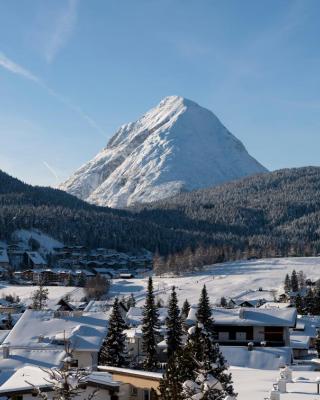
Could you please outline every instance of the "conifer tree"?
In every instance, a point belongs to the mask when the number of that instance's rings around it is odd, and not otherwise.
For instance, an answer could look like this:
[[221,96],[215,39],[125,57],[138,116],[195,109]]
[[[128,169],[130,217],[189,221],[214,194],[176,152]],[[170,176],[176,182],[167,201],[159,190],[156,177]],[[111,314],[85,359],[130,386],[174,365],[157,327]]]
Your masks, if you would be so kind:
[[315,313],[315,301],[314,294],[311,288],[310,287],[305,297],[304,298],[304,303],[305,313],[308,314],[314,315]]
[[32,301],[32,308],[35,310],[43,310],[46,306],[48,298],[49,290],[43,286],[43,282],[41,280],[39,283],[38,289],[32,293],[31,299]]
[[320,315],[320,281],[317,281],[314,290],[314,296],[313,301],[314,299],[313,305],[314,303],[314,309],[313,311],[314,315]]
[[185,300],[182,307],[181,312],[181,314],[182,320],[186,320],[187,319],[191,306],[190,308],[190,304],[186,298]]
[[[223,394],[228,395],[234,394],[232,382],[232,377],[230,373],[228,373],[228,366],[220,350],[219,345],[214,343],[212,336],[205,328],[202,324],[199,324],[189,330],[189,336],[187,340],[186,348],[190,351],[196,364],[202,363],[202,365],[206,366],[206,371],[216,378],[221,382],[223,389]],[[194,364],[189,367],[195,370],[196,368]]]
[[305,314],[305,311],[304,302],[299,292],[295,299],[295,306],[297,310],[297,313],[301,315]]
[[71,273],[68,275],[67,282],[67,286],[74,286],[75,283],[74,278]]
[[293,270],[291,277],[291,289],[293,292],[297,292],[299,291],[299,287],[297,274],[295,270]]
[[126,328],[126,325],[121,315],[119,307],[119,303],[118,298],[115,298],[111,315],[109,321],[109,326],[107,335],[103,343],[102,348],[99,355],[99,361],[101,365],[105,365],[119,367],[124,367],[128,365],[127,357],[126,352],[126,342],[125,344],[126,337],[123,332]]
[[182,324],[176,291],[174,286],[169,299],[168,308],[168,317],[166,318],[167,336],[167,355],[171,355],[182,347]]
[[317,353],[318,358],[320,358],[320,332],[318,329],[317,331],[317,335],[315,341],[315,346]]
[[182,390],[183,388],[182,386],[185,381],[190,379],[190,380],[195,378],[194,371],[190,366],[194,365],[194,361],[190,352],[186,349],[176,351],[169,359],[162,379],[161,379],[159,387],[161,395],[161,400],[183,400]]
[[284,292],[287,294],[289,294],[291,290],[291,281],[289,275],[290,274],[286,274],[286,276],[284,282]]
[[213,333],[213,321],[211,307],[205,284],[202,289],[198,305],[198,307],[196,315],[198,322],[200,322],[204,327],[207,331]]
[[224,308],[226,308],[228,304],[227,300],[223,295],[220,300],[220,306]]
[[148,286],[145,303],[143,311],[142,329],[143,337],[143,350],[145,354],[145,357],[143,366],[145,370],[150,371],[156,370],[158,361],[157,354],[157,347],[158,333],[160,326],[158,309],[155,303],[155,299],[153,291],[153,284],[151,276],[148,282]]

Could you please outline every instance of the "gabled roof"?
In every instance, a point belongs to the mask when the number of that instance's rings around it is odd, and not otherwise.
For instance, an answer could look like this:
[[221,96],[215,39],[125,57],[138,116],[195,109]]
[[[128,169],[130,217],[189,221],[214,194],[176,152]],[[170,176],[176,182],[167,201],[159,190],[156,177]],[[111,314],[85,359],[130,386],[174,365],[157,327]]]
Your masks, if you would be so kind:
[[[230,325],[253,326],[271,326],[294,327],[296,323],[297,313],[296,308],[277,309],[273,308],[269,309],[253,308],[247,308],[246,307],[233,309],[217,308],[212,309],[212,316],[213,316],[215,325]],[[197,307],[191,307],[187,320],[190,322],[196,322],[196,315]]]
[[[15,371],[5,377],[4,381],[0,387],[0,395],[9,395],[15,393],[31,393],[35,387],[39,388],[42,390],[46,389],[50,391],[53,384],[49,382],[49,376],[47,371],[35,366],[26,366]],[[111,373],[94,371],[82,380],[90,386],[96,386],[109,388],[110,387],[117,388],[121,385],[119,382],[113,381]]]
[[11,348],[23,348],[30,349],[34,348],[41,349],[55,349],[60,342],[59,348],[64,348],[61,344],[64,335],[71,343],[73,349],[77,351],[87,351],[98,352],[107,330],[107,322],[105,314],[101,313],[82,313],[43,311],[26,310],[5,340],[3,345],[7,345]]

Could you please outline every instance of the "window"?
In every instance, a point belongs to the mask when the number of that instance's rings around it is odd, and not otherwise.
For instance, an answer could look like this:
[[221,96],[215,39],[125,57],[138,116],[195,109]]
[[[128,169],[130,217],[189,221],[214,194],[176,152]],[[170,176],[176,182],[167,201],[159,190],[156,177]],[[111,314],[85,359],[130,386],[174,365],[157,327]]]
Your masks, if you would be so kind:
[[220,342],[221,341],[228,341],[229,339],[229,332],[219,332],[218,337]]
[[144,390],[144,393],[143,400],[150,400],[150,394],[149,390]]
[[283,328],[281,327],[265,327],[265,340],[271,342],[282,342],[283,340]]
[[247,336],[246,332],[236,332],[236,340],[239,341],[245,341],[247,337]]

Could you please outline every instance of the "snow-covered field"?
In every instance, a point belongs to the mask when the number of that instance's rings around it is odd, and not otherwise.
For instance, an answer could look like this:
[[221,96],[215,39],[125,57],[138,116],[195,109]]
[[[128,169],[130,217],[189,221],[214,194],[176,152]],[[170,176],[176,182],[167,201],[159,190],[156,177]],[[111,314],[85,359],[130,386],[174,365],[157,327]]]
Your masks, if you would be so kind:
[[[291,273],[294,269],[297,271],[303,270],[307,278],[316,279],[320,278],[320,257],[312,257],[308,258],[280,258],[232,262],[214,265],[208,268],[203,272],[182,277],[154,277],[154,288],[157,296],[165,300],[173,285],[177,288],[179,299],[181,304],[186,299],[193,304],[197,304],[200,292],[204,284],[206,285],[208,292],[213,303],[218,302],[222,296],[240,299],[247,299],[252,300],[263,297],[267,300],[273,300],[274,295],[273,290],[281,291],[283,287],[283,283],[286,273]],[[139,305],[143,303],[147,282],[147,278],[144,279],[115,280],[112,287],[112,295],[125,295],[134,294]],[[262,292],[258,290],[262,287]]]
[[[84,293],[83,288],[73,287],[47,286],[49,293],[49,301],[54,303],[61,299],[64,296],[68,295],[72,301],[80,301],[84,297]],[[7,295],[12,295],[19,296],[22,302],[26,304],[30,304],[30,298],[35,290],[37,290],[37,286],[29,286],[7,285],[7,286],[0,284],[0,298],[4,297]]]
[[[153,280],[156,297],[166,300],[173,285],[177,288],[180,304],[186,299],[192,304],[197,304],[200,292],[205,283],[212,303],[218,302],[222,296],[238,299],[252,300],[263,297],[267,300],[273,301],[274,291],[281,291],[286,273],[291,273],[295,268],[296,271],[303,270],[307,278],[316,279],[320,278],[320,257],[312,257],[308,258],[297,258],[267,259],[247,261],[239,261],[213,265],[202,272],[179,277],[154,277]],[[128,296],[133,293],[139,306],[143,304],[147,285],[148,278],[134,279],[119,279],[113,280],[110,296]],[[68,294],[73,301],[79,301],[85,295],[82,288],[69,287],[49,286],[49,300],[56,300]],[[36,286],[0,285],[0,298],[9,294],[18,295],[23,301],[29,299]]]

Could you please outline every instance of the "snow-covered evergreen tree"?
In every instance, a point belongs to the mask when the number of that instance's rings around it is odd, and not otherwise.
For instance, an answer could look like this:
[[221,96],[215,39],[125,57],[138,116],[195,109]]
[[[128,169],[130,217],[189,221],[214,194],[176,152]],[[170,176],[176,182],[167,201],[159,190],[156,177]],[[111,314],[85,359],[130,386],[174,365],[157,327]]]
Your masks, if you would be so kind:
[[196,372],[196,376],[195,380],[188,380],[184,382],[183,387],[182,395],[182,399],[187,400],[223,400],[225,397],[223,388],[220,381],[212,374],[212,369],[215,367],[206,363],[199,363],[199,367]]
[[213,333],[213,321],[212,314],[209,297],[207,291],[205,284],[202,289],[198,305],[198,307],[196,315],[198,322],[202,324],[207,331]]
[[284,282],[284,292],[287,294],[289,294],[291,290],[291,281],[289,275],[290,274],[286,274]]
[[299,315],[300,313],[301,315],[305,314],[305,308],[303,299],[300,294],[297,294],[296,298],[295,299],[295,306]]
[[167,335],[167,340],[166,338],[167,346],[167,353],[169,356],[173,355],[176,351],[180,349],[182,345],[182,324],[176,291],[174,286],[169,299],[168,306],[168,315],[166,319]]
[[195,365],[193,360],[192,355],[188,349],[184,349],[182,350],[177,350],[169,360],[167,364],[165,372],[162,379],[161,379],[159,388],[161,394],[160,396],[161,400],[183,400],[183,384],[186,380],[190,380],[195,378],[195,374],[192,367],[189,366]]
[[189,312],[191,307],[187,299],[186,299],[183,304],[181,311],[181,318],[182,326],[184,333],[186,333],[189,327],[186,322]]
[[318,329],[317,331],[317,335],[315,341],[315,350],[316,348],[318,358],[320,358],[320,332]]
[[306,295],[303,299],[304,305],[305,314],[309,314],[314,315],[315,313],[315,299],[313,291],[311,288],[309,288]]
[[299,286],[297,274],[295,270],[293,270],[291,277],[291,290],[294,292],[298,292],[299,290]]
[[314,311],[313,309],[314,315],[320,315],[320,281],[317,281],[314,290]]
[[53,398],[59,400],[71,400],[80,396],[84,400],[92,400],[100,389],[94,389],[85,396],[83,395],[84,389],[84,385],[86,384],[86,380],[91,371],[89,369],[77,368],[71,367],[73,356],[70,344],[65,339],[65,350],[66,356],[63,362],[63,366],[60,368],[45,369],[38,367],[48,375],[44,379],[51,387],[53,394],[49,396],[46,391],[35,385],[26,378],[25,382],[31,386],[32,386],[38,398],[44,400],[48,400]]
[[[230,373],[228,373],[228,366],[220,350],[219,345],[214,342],[212,334],[206,330],[204,326],[199,322],[197,325],[189,329],[189,335],[187,341],[186,348],[192,354],[194,359],[197,364],[201,363],[207,368],[207,372],[219,380],[220,381],[225,395],[230,395],[234,394],[232,383],[232,377]],[[194,364],[191,368],[195,368]]]
[[160,326],[158,309],[155,303],[155,299],[153,291],[153,284],[151,276],[148,282],[148,286],[145,303],[143,311],[142,329],[143,337],[143,350],[145,354],[145,357],[143,365],[144,369],[148,371],[152,371],[157,369],[158,360],[157,353],[157,344]]
[[123,332],[126,327],[126,325],[121,315],[119,308],[119,303],[118,298],[115,298],[111,315],[109,321],[109,326],[107,335],[103,343],[99,356],[99,361],[101,365],[106,365],[118,367],[124,367],[128,365],[126,350],[126,342],[125,344],[126,337]]

